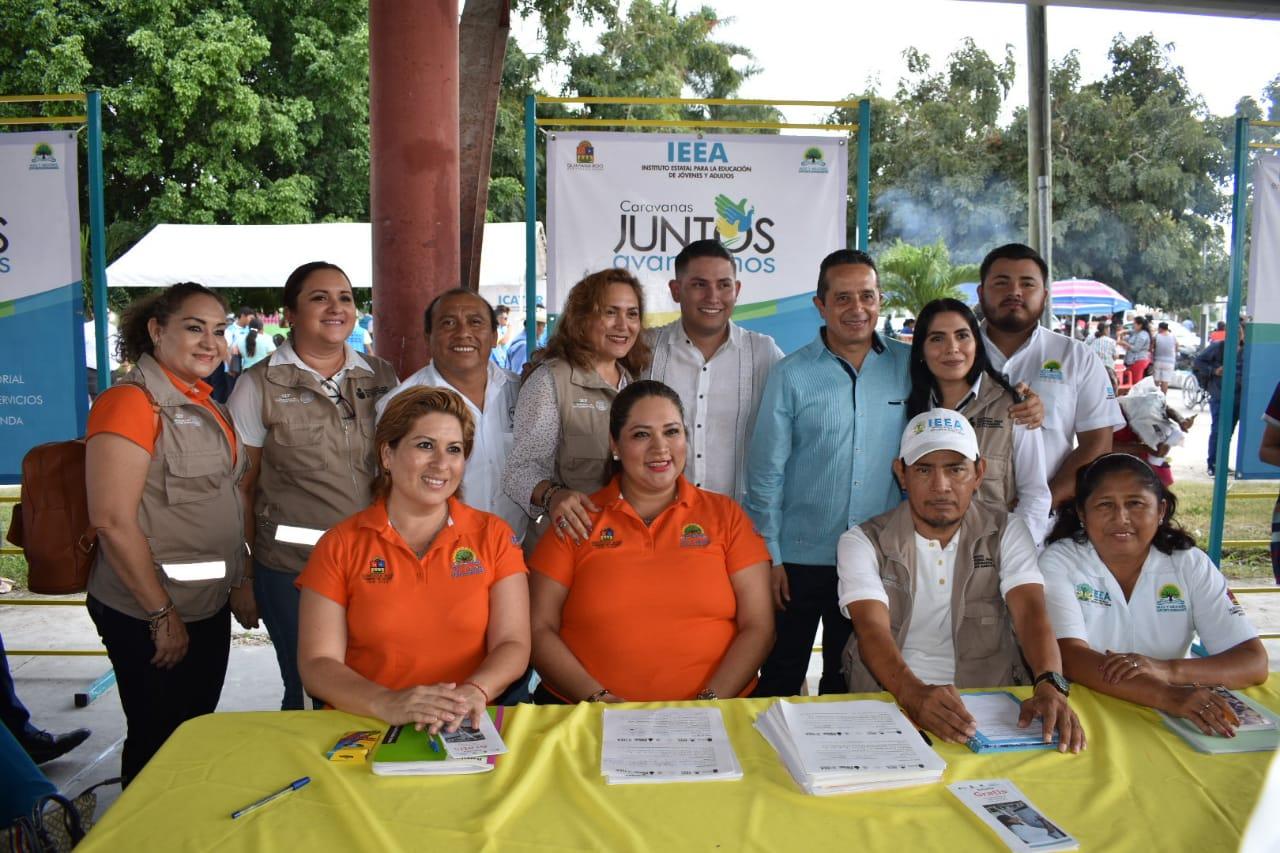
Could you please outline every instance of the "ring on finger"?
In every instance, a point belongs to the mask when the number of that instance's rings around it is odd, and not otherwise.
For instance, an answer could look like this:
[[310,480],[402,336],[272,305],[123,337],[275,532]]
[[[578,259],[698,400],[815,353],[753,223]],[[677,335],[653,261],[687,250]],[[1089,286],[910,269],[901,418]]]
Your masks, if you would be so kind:
[[557,521],[557,526],[563,529],[568,527],[569,523],[565,516],[560,516]]

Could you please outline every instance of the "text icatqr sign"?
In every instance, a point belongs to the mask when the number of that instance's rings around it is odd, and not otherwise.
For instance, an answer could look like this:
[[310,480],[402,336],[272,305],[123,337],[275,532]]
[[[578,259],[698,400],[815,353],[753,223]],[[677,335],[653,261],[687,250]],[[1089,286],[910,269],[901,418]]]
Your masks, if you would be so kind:
[[76,135],[70,132],[0,133],[0,482],[18,482],[24,453],[37,444],[76,437],[83,432],[87,410],[79,240]]

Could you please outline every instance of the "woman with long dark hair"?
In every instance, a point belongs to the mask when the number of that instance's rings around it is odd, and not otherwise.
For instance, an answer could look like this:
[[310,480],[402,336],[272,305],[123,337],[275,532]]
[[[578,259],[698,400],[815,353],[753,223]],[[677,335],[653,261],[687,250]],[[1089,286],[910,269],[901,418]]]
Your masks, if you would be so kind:
[[976,498],[1000,510],[1013,512],[1025,521],[1037,546],[1042,542],[1048,529],[1052,501],[1040,430],[1015,424],[1008,409],[1030,391],[1024,386],[1016,390],[990,363],[975,315],[964,303],[954,299],[937,299],[924,306],[918,317],[911,346],[910,365],[912,388],[908,401],[908,419],[936,407],[958,411],[969,420],[977,435],[980,455],[986,462],[986,472]]
[[[1107,453],[1078,471],[1075,502],[1060,507],[1058,520],[1040,560],[1049,612],[1059,643],[1066,677],[1094,690],[1186,718],[1206,734],[1232,735],[1237,721],[1228,703],[1211,685],[1241,688],[1263,683],[1268,675],[1268,656],[1252,625],[1228,589],[1225,577],[1175,519],[1177,500],[1142,459],[1125,453]],[[1209,655],[1187,658],[1191,642],[1197,634]]]

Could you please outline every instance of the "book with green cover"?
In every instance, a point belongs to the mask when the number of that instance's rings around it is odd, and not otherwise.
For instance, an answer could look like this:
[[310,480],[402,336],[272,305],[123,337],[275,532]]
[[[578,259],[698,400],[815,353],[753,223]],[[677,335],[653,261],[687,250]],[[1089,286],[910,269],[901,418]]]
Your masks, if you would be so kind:
[[[1197,750],[1206,753],[1234,753],[1276,750],[1280,745],[1280,729],[1274,725],[1270,727],[1254,722],[1238,730],[1235,737],[1229,738],[1213,735],[1206,735],[1191,723],[1181,718],[1171,716],[1160,710],[1160,715],[1166,726]],[[1280,716],[1254,700],[1235,691],[1231,691],[1235,700],[1242,703],[1267,721],[1274,723],[1280,722]],[[1256,718],[1251,715],[1240,715],[1243,723]]]
[[[439,775],[489,773],[494,767],[498,755],[457,758],[450,757],[445,738],[450,736],[440,734],[432,735],[425,728],[419,732],[413,725],[390,726],[374,750],[372,769],[376,775]],[[487,708],[487,712],[496,730],[501,728],[505,709],[499,706]],[[469,729],[461,727],[453,737],[467,739]]]

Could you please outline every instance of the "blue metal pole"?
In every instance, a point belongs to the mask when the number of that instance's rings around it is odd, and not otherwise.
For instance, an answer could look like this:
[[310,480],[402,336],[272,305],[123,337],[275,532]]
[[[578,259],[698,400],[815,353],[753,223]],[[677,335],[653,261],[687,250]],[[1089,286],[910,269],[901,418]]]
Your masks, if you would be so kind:
[[525,101],[525,161],[524,180],[526,224],[526,279],[525,320],[527,353],[532,354],[537,347],[536,312],[536,279],[537,275],[536,214],[537,165],[536,160],[536,99],[534,95],[527,95]]
[[857,205],[857,249],[867,252],[869,244],[869,216],[871,101],[865,98],[859,101],[858,116],[858,156],[857,160],[858,176]]
[[1230,443],[1234,425],[1232,417],[1236,400],[1235,379],[1238,371],[1239,321],[1244,270],[1244,247],[1248,185],[1247,165],[1249,130],[1249,120],[1240,116],[1236,119],[1233,187],[1231,269],[1228,298],[1226,338],[1224,342],[1222,386],[1219,409],[1218,440],[1215,450],[1215,475],[1208,554],[1215,563],[1220,565],[1224,526]]
[[97,386],[99,393],[111,386],[111,375],[109,353],[107,289],[105,271],[105,228],[101,112],[101,94],[95,90],[87,93],[88,140],[88,168],[90,232],[90,259],[96,340],[97,374]]

